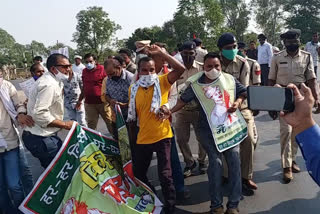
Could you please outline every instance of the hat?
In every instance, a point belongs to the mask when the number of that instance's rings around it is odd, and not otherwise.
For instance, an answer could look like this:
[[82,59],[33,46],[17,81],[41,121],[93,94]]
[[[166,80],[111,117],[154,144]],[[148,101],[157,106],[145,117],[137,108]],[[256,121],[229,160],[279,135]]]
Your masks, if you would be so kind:
[[278,47],[274,46],[272,47],[273,51],[279,52],[280,50]]
[[197,38],[192,41],[195,42],[198,47],[202,42],[203,41],[199,38]]
[[301,34],[301,30],[299,29],[292,29],[290,30],[289,30],[285,33],[281,34],[280,37],[282,39],[297,39],[299,38]]
[[183,43],[181,47],[182,50],[187,50],[185,49],[190,50],[195,50],[196,49],[196,45],[195,42],[191,41],[187,41]]
[[238,48],[244,49],[246,46],[247,45],[243,42],[238,42],[237,45],[238,43]]
[[267,39],[267,37],[263,34],[259,34],[258,37],[258,39]]
[[231,33],[225,33],[221,35],[218,41],[217,47],[218,46],[220,48],[224,47],[226,45],[232,44],[236,42],[236,40],[235,36]]
[[75,54],[74,59],[78,59],[82,60],[82,56],[78,55],[76,55]]
[[142,40],[140,41],[136,41],[135,44],[136,48],[136,52],[139,52],[145,48],[146,46],[150,46],[151,41],[149,40]]

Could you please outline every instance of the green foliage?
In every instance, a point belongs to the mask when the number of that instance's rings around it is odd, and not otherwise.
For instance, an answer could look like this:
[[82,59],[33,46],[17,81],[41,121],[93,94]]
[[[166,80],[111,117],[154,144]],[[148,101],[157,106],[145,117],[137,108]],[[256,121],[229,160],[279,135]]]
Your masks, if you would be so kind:
[[246,44],[248,47],[251,41],[255,41],[257,44],[257,34],[253,32],[248,32],[250,33],[245,33],[243,37],[243,40],[242,40],[245,44],[246,42]]
[[320,27],[320,1],[318,0],[285,0],[284,8],[289,14],[287,18],[286,19],[286,24],[288,28],[296,28],[301,30],[302,32],[301,39],[302,43],[306,43],[306,42],[311,40],[313,31],[319,31]]
[[284,15],[283,6],[284,0],[252,0],[252,7],[254,8],[256,21],[258,25],[261,29],[264,34],[268,37],[268,41],[272,44],[275,45],[279,45],[280,43],[280,35],[284,29]]
[[89,52],[95,53],[99,58],[107,49],[111,42],[111,38],[114,33],[121,28],[119,25],[109,19],[108,14],[104,11],[103,11],[102,7],[98,7],[94,6],[95,7],[90,7],[86,10],[82,10],[78,13],[76,17],[78,21],[76,28],[77,31],[73,34],[73,41],[77,43],[78,52],[83,55]]
[[125,43],[127,48],[134,50],[136,49],[135,44],[133,44],[137,41],[142,40],[151,40],[152,43],[156,42],[160,42],[160,40],[162,40],[161,36],[162,32],[162,28],[158,26],[153,26],[149,28],[148,27],[136,29],[134,33],[129,37]]
[[251,13],[250,8],[244,1],[245,0],[220,0],[221,7],[224,15],[226,19],[226,26],[231,29],[232,29],[237,40],[242,41],[244,40],[244,34],[248,26],[249,21],[249,17]]

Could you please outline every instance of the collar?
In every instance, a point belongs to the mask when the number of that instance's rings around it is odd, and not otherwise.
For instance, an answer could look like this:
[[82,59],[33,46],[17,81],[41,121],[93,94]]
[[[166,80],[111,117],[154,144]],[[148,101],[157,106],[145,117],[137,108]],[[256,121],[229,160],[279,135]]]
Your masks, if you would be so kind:
[[125,80],[127,77],[126,69],[122,69],[122,73],[120,78]]
[[[299,57],[301,55],[301,51],[299,47],[298,52],[293,58],[295,57]],[[292,57],[287,53],[289,52],[285,51],[284,56],[288,57]]]

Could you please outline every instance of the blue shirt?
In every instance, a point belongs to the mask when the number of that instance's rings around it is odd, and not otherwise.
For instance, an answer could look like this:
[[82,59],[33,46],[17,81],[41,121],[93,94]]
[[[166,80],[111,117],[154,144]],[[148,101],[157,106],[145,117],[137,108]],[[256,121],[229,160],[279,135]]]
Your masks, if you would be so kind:
[[305,160],[307,169],[310,175],[319,186],[320,186],[320,129],[318,125],[315,125],[302,132],[296,136],[296,140],[302,152],[303,156]]

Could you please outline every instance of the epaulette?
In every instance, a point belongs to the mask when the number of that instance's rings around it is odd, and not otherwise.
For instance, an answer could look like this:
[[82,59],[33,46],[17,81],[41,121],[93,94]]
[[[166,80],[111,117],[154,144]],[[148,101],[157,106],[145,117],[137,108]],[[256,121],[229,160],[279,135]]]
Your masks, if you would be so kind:
[[237,55],[236,56],[240,61],[245,62],[247,61],[247,59],[241,56]]
[[195,60],[195,63],[201,66],[203,66],[203,63],[199,62]]
[[303,50],[299,50],[303,53],[309,55],[311,55],[311,53]]
[[273,54],[275,55],[279,55],[283,53],[284,53],[285,50],[281,50],[280,52],[276,53]]

